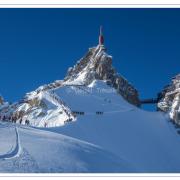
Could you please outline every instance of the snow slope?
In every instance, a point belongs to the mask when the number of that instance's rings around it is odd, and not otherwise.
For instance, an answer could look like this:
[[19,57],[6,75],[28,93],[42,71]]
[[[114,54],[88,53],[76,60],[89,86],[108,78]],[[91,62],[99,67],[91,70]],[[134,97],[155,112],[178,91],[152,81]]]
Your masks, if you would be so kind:
[[[1,134],[0,141],[0,172],[148,172],[160,173],[165,172],[180,172],[180,158],[179,154],[180,148],[180,137],[167,117],[162,112],[146,112],[130,104],[126,101],[111,87],[107,85],[105,81],[93,81],[93,82],[87,86],[71,84],[65,85],[38,93],[38,97],[47,101],[46,104],[49,104],[49,109],[54,108],[64,108],[74,116],[76,120],[67,123],[62,126],[51,128],[34,128],[16,124],[17,128],[13,125],[8,123],[0,124],[0,130]],[[49,123],[47,127],[52,127]],[[47,122],[52,123],[52,121]]]
[[4,124],[0,124],[1,131],[0,148],[0,172],[3,173],[7,172],[12,173],[22,172],[25,173],[42,173],[79,172],[128,172],[135,171],[128,162],[106,151],[99,147],[92,144],[88,143],[72,138],[59,134],[23,126],[16,126],[6,123]]
[[[77,121],[58,128],[51,128],[47,130],[67,135],[91,143],[95,144],[123,158],[133,166],[137,168],[139,172],[180,172],[180,158],[179,154],[180,148],[180,138],[175,129],[164,114],[160,112],[146,112],[128,103],[120,96],[114,92],[112,88],[108,86],[102,81],[94,81],[89,87],[77,86],[65,86],[61,88],[56,88],[55,93],[60,96],[73,111],[77,111],[84,112],[84,115],[77,115]],[[103,112],[101,115],[95,113],[98,111]],[[98,89],[102,90],[100,93]]]

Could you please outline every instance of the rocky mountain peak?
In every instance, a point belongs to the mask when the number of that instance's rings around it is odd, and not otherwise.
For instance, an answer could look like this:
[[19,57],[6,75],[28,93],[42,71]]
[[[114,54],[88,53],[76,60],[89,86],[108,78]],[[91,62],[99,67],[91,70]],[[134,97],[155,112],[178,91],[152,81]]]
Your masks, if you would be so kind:
[[104,45],[99,43],[96,47],[90,48],[85,56],[79,60],[75,66],[69,68],[66,76],[63,81],[67,84],[68,84],[89,85],[92,81],[97,80],[102,80],[106,81],[107,84],[115,88],[119,94],[120,94],[129,102],[134,105],[139,106],[140,104],[138,92],[123,76],[119,75],[115,69],[112,65],[112,56],[108,55],[106,51],[106,49]]
[[158,108],[163,111],[169,113],[170,117],[175,123],[180,124],[180,74],[179,74],[172,78],[172,79],[171,83],[169,85],[165,86],[160,95],[161,97],[161,99],[159,103],[158,104]]
[[[98,45],[97,47],[89,48],[89,50],[85,56],[78,61],[74,67],[70,67],[68,70],[67,75],[64,80],[69,83],[72,82],[81,84],[85,85],[90,83],[95,79],[103,79],[103,72],[102,72],[104,69],[104,74],[107,74],[111,69],[112,58],[108,55],[106,54],[104,45]],[[103,69],[99,68],[102,67],[103,67]]]
[[[137,90],[123,77],[117,73],[115,69],[112,65],[112,56],[108,55],[104,43],[104,39],[101,27],[99,38],[99,44],[95,47],[89,48],[87,54],[78,61],[75,66],[68,69],[67,76],[62,80],[58,80],[52,83],[40,86],[39,88],[34,91],[27,93],[24,98],[17,102],[10,105],[5,106],[0,109],[0,116],[10,120],[21,124],[30,124],[34,126],[43,127],[50,127],[61,126],[68,122],[75,121],[77,118],[77,114],[83,115],[85,113],[77,106],[72,108],[70,103],[67,98],[72,90],[75,94],[74,89],[82,94],[87,92],[88,96],[90,92],[85,91],[87,87],[97,81],[98,87],[101,88],[105,87],[113,91],[113,93],[106,95],[107,97],[103,99],[103,103],[109,104],[112,101],[108,97],[112,95],[117,96],[121,99],[121,97],[114,93],[114,90],[130,103],[139,107],[140,103]],[[97,88],[94,84],[94,90]],[[101,107],[101,103],[97,109]],[[94,102],[91,101],[94,107]],[[78,102],[78,99],[74,100]]]

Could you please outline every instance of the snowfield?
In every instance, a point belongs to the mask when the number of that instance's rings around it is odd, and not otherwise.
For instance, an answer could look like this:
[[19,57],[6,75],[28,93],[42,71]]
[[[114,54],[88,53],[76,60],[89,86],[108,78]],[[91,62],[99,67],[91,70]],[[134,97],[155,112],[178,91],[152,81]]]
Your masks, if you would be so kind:
[[66,136],[59,134],[27,127],[21,126],[17,126],[6,123],[4,124],[0,124],[0,128],[2,129],[1,139],[0,143],[2,148],[0,148],[0,172],[7,173],[42,173],[79,172],[128,172],[135,171],[126,161],[110,153],[95,145],[88,143]]
[[[63,99],[71,109],[84,112],[84,115],[79,115],[77,121],[66,125],[60,128],[51,128],[50,130],[92,143],[98,145],[107,150],[125,159],[134,167],[136,167],[139,172],[180,172],[180,159],[179,155],[180,145],[180,137],[166,115],[160,112],[147,112],[127,103],[121,96],[114,92],[112,88],[108,86],[102,81],[96,81],[89,85],[90,88],[84,87],[64,87],[58,89],[54,92]],[[101,115],[96,115],[97,110],[104,113]],[[101,92],[98,92],[100,88]]]
[[[36,122],[32,117],[31,127],[17,124],[5,123],[0,123],[0,172],[42,172],[46,173],[51,172],[57,173],[64,172],[91,172],[114,172],[119,173],[124,172],[163,173],[180,172],[180,137],[167,116],[163,113],[159,112],[148,112],[140,109],[126,102],[113,88],[109,86],[103,81],[94,81],[88,86],[69,84],[42,92],[39,94],[34,93],[34,96],[41,96],[48,105],[49,109],[55,108],[51,115],[56,117],[56,108],[62,111],[65,107],[68,112],[75,112],[76,116],[74,120],[56,128],[51,125],[56,122],[50,118],[48,120],[47,128],[37,127],[33,127]],[[45,119],[42,119],[37,121],[42,123]],[[52,96],[55,96],[56,102]]]

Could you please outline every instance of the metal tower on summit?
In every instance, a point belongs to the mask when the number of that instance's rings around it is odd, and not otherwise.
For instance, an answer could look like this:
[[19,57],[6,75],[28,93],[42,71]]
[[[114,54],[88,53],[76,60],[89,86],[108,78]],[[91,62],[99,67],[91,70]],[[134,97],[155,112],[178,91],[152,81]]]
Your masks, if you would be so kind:
[[102,26],[100,26],[100,30],[99,41],[99,45],[104,45],[104,37],[102,31]]

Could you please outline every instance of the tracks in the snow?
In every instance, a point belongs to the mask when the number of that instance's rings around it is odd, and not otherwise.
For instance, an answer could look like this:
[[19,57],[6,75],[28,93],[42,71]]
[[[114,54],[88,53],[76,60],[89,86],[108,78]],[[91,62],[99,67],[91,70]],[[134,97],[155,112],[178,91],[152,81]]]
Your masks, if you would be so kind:
[[36,161],[31,155],[26,148],[22,147],[21,146],[20,138],[19,136],[18,127],[14,127],[12,126],[14,129],[15,141],[12,148],[7,153],[0,155],[0,172],[13,173],[37,173],[40,171],[38,165]]
[[11,150],[8,152],[4,154],[0,155],[0,161],[2,159],[6,160],[7,159],[15,158],[15,157],[19,156],[20,152],[21,154],[21,149],[19,135],[17,127],[15,127],[15,134],[16,138],[15,143],[15,147]]

